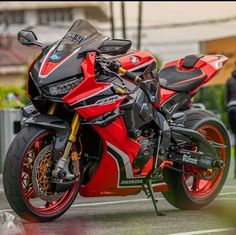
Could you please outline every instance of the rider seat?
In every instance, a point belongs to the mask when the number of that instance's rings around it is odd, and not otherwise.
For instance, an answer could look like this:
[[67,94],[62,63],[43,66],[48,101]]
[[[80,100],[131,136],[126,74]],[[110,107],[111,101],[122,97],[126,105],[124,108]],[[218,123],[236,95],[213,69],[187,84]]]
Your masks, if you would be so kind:
[[[179,92],[188,92],[192,90],[200,84],[206,77],[206,75],[204,71],[199,68],[194,70],[184,70],[186,71],[181,70],[175,65],[171,66],[169,66],[162,69],[159,73],[160,86],[167,89]],[[182,66],[187,69],[192,69],[193,67],[196,63],[203,55],[190,55],[185,57],[183,61]]]

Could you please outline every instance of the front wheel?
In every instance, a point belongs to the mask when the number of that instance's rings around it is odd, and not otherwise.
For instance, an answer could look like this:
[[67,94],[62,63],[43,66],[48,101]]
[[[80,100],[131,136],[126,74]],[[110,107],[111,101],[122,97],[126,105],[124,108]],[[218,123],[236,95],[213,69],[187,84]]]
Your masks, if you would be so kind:
[[[199,176],[200,177],[195,177],[168,169],[164,169],[163,175],[169,187],[168,192],[163,193],[163,195],[169,203],[177,208],[186,210],[191,209],[199,209],[205,206],[215,199],[221,190],[227,177],[230,163],[230,144],[228,134],[222,123],[210,112],[199,109],[194,109],[186,111],[186,120],[184,124],[185,128],[193,129],[202,134],[207,140],[221,144],[226,146],[226,148],[218,148],[220,159],[224,161],[225,166],[221,169],[214,169],[202,170],[195,166],[191,165],[181,165],[179,168],[185,172]],[[209,180],[199,179],[202,175],[209,177]],[[193,145],[191,150],[196,149],[196,145]]]
[[[4,163],[3,178],[3,184],[6,197],[11,207],[19,216],[28,221],[39,222],[50,221],[62,215],[70,206],[72,204],[78,193],[80,181],[78,179],[68,191],[58,193],[51,191],[51,186],[49,180],[49,175],[53,165],[54,164],[52,154],[52,146],[53,134],[48,131],[32,126],[28,126],[23,129],[15,138],[10,146]],[[35,170],[35,166],[39,166],[37,172]]]

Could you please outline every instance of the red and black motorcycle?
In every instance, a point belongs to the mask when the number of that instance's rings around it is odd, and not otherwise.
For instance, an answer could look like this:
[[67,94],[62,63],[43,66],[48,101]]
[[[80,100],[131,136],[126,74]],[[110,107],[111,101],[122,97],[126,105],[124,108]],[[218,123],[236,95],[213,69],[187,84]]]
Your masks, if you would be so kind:
[[34,221],[50,221],[62,215],[72,204],[78,193],[84,197],[117,196],[137,194],[143,190],[152,200],[157,214],[161,215],[155,200],[154,192],[162,192],[168,202],[179,209],[198,209],[210,203],[219,193],[226,179],[230,162],[230,147],[228,134],[224,126],[211,112],[194,108],[183,112],[178,110],[195,95],[197,91],[219,71],[228,59],[222,55],[190,55],[169,63],[158,73],[155,58],[146,51],[130,49],[132,41],[126,40],[110,39],[100,33],[85,20],[77,20],[62,39],[51,45],[44,45],[38,42],[35,34],[31,31],[23,30],[18,33],[19,42],[27,46],[35,45],[42,47],[42,53],[33,63],[29,69],[27,91],[32,104],[22,109],[27,117],[26,126],[15,138],[9,148],[4,165],[3,178],[5,194],[13,210],[25,220]]

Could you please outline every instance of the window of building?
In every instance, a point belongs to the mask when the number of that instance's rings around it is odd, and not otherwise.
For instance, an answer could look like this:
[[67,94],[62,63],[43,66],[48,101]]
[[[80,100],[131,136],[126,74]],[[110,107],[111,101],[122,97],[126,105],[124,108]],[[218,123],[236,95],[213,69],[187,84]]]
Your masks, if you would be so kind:
[[38,10],[37,14],[38,24],[45,25],[52,22],[67,22],[72,21],[72,10],[70,9],[41,9],[43,10]]
[[0,12],[0,24],[8,22],[6,23],[10,24],[23,24],[25,21],[25,15],[24,11],[3,11],[5,12]]

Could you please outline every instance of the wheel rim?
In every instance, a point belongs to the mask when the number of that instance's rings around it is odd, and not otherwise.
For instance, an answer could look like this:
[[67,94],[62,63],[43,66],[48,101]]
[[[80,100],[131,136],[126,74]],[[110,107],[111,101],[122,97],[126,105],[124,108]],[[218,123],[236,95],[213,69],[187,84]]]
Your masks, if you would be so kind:
[[[184,167],[184,171],[191,173],[193,173],[199,175],[199,176],[205,174],[205,176],[211,176],[213,177],[209,180],[205,180],[201,179],[185,174],[183,176],[183,180],[185,188],[187,192],[192,198],[201,199],[211,196],[215,191],[215,190],[219,184],[223,176],[224,169],[225,168],[216,170],[215,172],[210,170],[204,171],[206,172],[202,171],[197,167],[188,165]],[[223,136],[219,130],[215,126],[208,124],[198,128],[197,131],[203,135],[207,139],[214,142],[221,144],[225,144],[225,141]],[[226,163],[226,156],[227,152],[226,148],[221,148],[219,149],[218,149],[220,157],[220,160],[222,160]]]
[[67,206],[68,206],[71,200],[77,192],[78,186],[78,181],[76,181],[71,189],[64,192],[62,196],[56,201],[48,202],[41,200],[37,195],[33,186],[32,180],[31,180],[33,164],[36,157],[44,146],[50,134],[49,132],[44,132],[38,136],[30,145],[25,153],[22,163],[21,168],[20,177],[21,191],[24,199],[27,204],[35,213],[40,214],[46,216],[51,214],[55,214],[63,210]]

